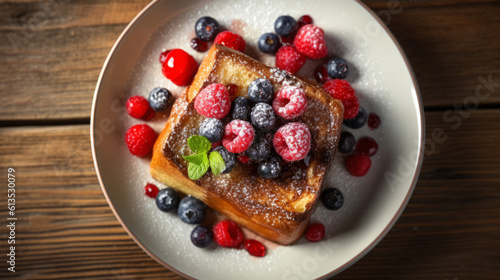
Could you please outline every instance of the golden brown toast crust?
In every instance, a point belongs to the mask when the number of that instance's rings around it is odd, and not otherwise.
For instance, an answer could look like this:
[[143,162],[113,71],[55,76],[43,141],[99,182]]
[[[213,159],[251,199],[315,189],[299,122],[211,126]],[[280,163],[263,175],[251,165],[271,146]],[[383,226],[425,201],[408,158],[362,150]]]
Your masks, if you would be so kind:
[[[339,100],[335,100],[318,86],[313,85],[276,68],[269,67],[243,54],[215,43],[203,61],[192,84],[181,97],[176,100],[169,119],[165,127],[154,146],[151,167],[151,173],[155,179],[181,191],[201,199],[209,206],[256,233],[280,244],[291,244],[301,236],[306,227],[321,190],[323,179],[335,155],[342,121],[343,107]],[[201,179],[193,181],[187,177],[187,162],[181,157],[192,153],[187,145],[187,137],[198,134],[198,128],[204,118],[194,110],[194,99],[200,90],[211,83],[234,84],[238,85],[238,92],[232,99],[238,96],[246,96],[248,85],[255,79],[261,77],[269,79],[277,92],[284,84],[293,85],[303,89],[308,99],[308,107],[305,113],[296,120],[306,124],[310,130],[312,137],[311,149],[308,160],[289,163],[283,166],[280,176],[274,179],[263,179],[253,170],[246,169],[238,161],[232,173],[215,176],[209,171]]]

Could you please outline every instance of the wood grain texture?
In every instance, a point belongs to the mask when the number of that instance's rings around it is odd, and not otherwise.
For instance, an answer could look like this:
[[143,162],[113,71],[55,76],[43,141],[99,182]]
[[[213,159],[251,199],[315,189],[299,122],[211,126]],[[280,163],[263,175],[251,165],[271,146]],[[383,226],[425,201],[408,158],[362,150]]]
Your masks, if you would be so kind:
[[[35,120],[89,119],[91,103],[98,75],[107,55],[115,41],[128,23],[150,1],[96,1],[54,1],[25,0],[21,1],[0,1],[0,118],[4,122],[27,122]],[[422,91],[423,99],[426,106],[440,107],[463,103],[465,98],[473,94],[479,82],[477,77],[492,74],[496,80],[500,80],[500,37],[496,35],[500,27],[500,2],[491,0],[476,1],[468,0],[438,0],[401,1],[400,6],[392,6],[395,1],[369,0],[366,3],[382,16],[408,55],[417,75]],[[482,105],[500,104],[500,94],[496,94],[483,101]]]
[[[428,142],[432,139],[432,132],[436,129],[442,129],[448,138],[444,143],[437,144],[434,151],[426,157],[416,190],[407,208],[395,226],[376,248],[355,265],[339,275],[337,279],[496,279],[500,272],[500,242],[497,237],[500,230],[500,172],[500,156],[498,146],[500,139],[500,109],[474,111],[457,129],[453,129],[454,123],[444,123],[442,112],[426,113]],[[73,279],[182,279],[158,264],[139,248],[125,232],[110,210],[98,184],[93,165],[89,146],[88,125],[73,126],[6,128],[0,129],[0,171],[12,166],[16,169],[18,206],[16,213],[19,220],[17,229],[18,279],[52,279],[56,278]],[[6,227],[0,227],[0,239],[4,240],[7,234]],[[4,269],[0,269],[0,277],[13,276]],[[1,212],[1,218],[5,219],[6,212]],[[4,242],[0,250],[6,251]],[[5,255],[0,259],[4,263]]]

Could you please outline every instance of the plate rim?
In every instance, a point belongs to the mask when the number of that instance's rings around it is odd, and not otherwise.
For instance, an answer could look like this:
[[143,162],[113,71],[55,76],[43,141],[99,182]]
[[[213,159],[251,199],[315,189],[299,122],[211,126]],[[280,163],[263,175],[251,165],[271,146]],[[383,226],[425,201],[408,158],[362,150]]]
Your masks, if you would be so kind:
[[[412,82],[418,107],[417,114],[417,124],[420,128],[419,132],[420,138],[418,144],[418,158],[416,164],[416,169],[407,193],[404,198],[402,203],[393,217],[379,235],[364,249],[342,265],[328,273],[316,278],[317,279],[324,279],[338,274],[350,267],[362,258],[369,252],[388,234],[402,214],[408,203],[415,189],[420,174],[424,156],[423,149],[425,146],[425,113],[420,89],[413,69],[403,49],[393,34],[376,13],[360,0],[353,0],[371,15],[380,25],[388,35],[398,50],[404,61]],[[103,181],[97,159],[95,137],[95,124],[96,106],[103,78],[107,71],[111,59],[114,55],[117,48],[121,45],[123,40],[128,33],[147,12],[162,0],[153,0],[141,10],[126,27],[122,32],[110,50],[108,55],[102,67],[97,81],[92,103],[90,126],[90,135],[92,155],[94,165],[100,186],[107,202],[113,213],[127,233],[136,243],[145,252],[152,258],[167,269],[179,275],[188,279],[196,279],[174,268],[153,253],[136,237],[117,211],[108,193]]]

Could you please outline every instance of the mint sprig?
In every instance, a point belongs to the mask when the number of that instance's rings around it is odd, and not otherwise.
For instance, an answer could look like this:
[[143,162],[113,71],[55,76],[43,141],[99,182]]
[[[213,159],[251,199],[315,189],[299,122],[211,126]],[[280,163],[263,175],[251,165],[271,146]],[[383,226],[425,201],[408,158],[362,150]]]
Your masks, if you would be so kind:
[[211,143],[205,136],[194,135],[189,137],[187,141],[189,148],[196,154],[183,156],[184,159],[189,162],[188,165],[188,177],[192,180],[196,180],[200,178],[207,172],[210,166],[214,175],[219,175],[225,168],[225,164],[223,159],[219,152],[211,152],[209,157],[208,154],[211,148]]

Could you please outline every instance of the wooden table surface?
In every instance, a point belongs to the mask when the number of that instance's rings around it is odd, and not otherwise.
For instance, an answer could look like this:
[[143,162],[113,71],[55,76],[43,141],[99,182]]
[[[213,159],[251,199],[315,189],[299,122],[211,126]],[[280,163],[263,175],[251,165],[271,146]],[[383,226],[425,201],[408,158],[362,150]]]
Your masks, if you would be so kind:
[[[81,279],[181,279],[151,258],[130,238],[112,213],[99,186],[92,161],[89,139],[89,122],[93,93],[100,70],[112,45],[128,23],[149,2],[121,0],[0,0],[0,170],[6,174],[9,167],[16,169],[16,274],[7,271],[6,262],[8,227],[0,225],[0,277],[6,279]],[[395,11],[391,4],[399,1],[367,0],[367,5],[381,13],[408,56],[419,82],[426,112],[427,152],[418,184],[406,210],[388,235],[364,258],[339,275],[336,279],[500,279],[500,0],[412,0],[402,1]],[[3,187],[1,219],[7,225],[7,187]],[[439,142],[432,134],[441,131],[447,138]]]

